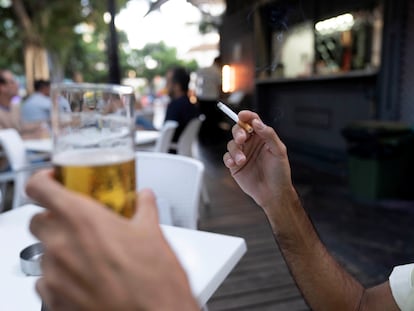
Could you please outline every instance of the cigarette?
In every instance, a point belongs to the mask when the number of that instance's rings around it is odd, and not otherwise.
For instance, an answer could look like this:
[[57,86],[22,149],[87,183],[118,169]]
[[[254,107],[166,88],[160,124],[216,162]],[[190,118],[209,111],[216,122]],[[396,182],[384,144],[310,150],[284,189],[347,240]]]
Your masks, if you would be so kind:
[[233,111],[227,106],[221,102],[217,102],[217,107],[235,122],[245,130],[246,130],[246,132],[250,134],[253,132],[253,128],[248,124],[242,121],[240,121],[236,113]]

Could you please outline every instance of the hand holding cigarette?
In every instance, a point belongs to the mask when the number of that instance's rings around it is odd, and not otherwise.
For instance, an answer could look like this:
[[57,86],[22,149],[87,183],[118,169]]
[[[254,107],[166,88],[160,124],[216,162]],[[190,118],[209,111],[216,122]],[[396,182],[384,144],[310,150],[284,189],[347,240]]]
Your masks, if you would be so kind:
[[253,133],[253,129],[252,126],[242,121],[240,121],[236,113],[229,108],[229,107],[225,105],[221,102],[217,102],[217,107],[235,122],[245,130],[246,130],[246,132],[250,134]]

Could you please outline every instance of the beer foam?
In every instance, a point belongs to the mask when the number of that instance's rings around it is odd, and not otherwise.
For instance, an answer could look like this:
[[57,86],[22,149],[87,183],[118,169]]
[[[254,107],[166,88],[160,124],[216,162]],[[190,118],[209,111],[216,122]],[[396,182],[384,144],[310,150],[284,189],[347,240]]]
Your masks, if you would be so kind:
[[108,165],[125,162],[134,159],[134,153],[129,150],[100,149],[90,149],[86,150],[71,150],[62,152],[57,154],[53,156],[52,163],[59,166],[95,166]]

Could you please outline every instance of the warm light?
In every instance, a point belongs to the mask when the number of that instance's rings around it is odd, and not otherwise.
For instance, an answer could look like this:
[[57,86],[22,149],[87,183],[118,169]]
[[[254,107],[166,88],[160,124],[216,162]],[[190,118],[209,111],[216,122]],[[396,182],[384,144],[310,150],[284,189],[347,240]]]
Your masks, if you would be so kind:
[[353,27],[354,23],[354,18],[352,14],[348,13],[346,14],[340,15],[336,17],[335,17],[316,23],[315,28],[316,31],[323,34],[327,34],[332,33],[338,31],[345,31],[349,30]]
[[235,72],[234,68],[229,65],[224,65],[222,69],[222,91],[225,93],[233,92],[235,89]]

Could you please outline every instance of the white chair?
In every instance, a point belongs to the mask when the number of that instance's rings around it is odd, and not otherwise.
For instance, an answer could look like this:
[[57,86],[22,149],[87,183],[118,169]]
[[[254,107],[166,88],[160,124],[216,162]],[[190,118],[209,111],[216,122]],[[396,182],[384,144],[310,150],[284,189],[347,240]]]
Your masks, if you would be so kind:
[[177,154],[186,156],[193,157],[193,151],[195,143],[197,140],[199,131],[202,123],[205,119],[205,115],[200,115],[200,116],[191,120],[186,126],[178,139],[177,143],[172,143],[170,148],[176,151]]
[[[205,119],[205,115],[200,115],[200,116],[191,120],[187,125],[184,130],[179,137],[178,142],[171,145],[171,149],[176,151],[177,154],[195,158],[194,157],[194,152],[195,144],[198,138],[198,134],[202,123]],[[203,181],[202,190],[202,200],[205,206],[207,206],[210,204],[210,200],[208,192],[204,182]]]
[[[9,181],[14,181],[13,200],[12,209],[24,204],[25,193],[24,188],[28,176],[28,172],[23,170],[28,166],[28,162],[23,141],[19,133],[14,129],[2,129],[0,132],[0,143],[3,149],[4,156],[8,161],[11,171],[12,172],[5,172],[0,174],[0,182],[4,184]],[[4,191],[5,187],[2,187],[2,200],[3,202],[5,194]]]
[[161,130],[160,136],[159,137],[156,142],[153,150],[154,152],[158,152],[167,153],[170,147],[172,140],[174,134],[176,129],[178,126],[178,121],[169,120],[167,121],[166,121]]
[[201,185],[204,169],[203,163],[198,160],[178,155],[165,153],[149,152],[136,152],[136,161],[137,189],[151,188],[157,197],[164,199],[170,203],[173,225],[193,229],[197,229],[198,217],[198,209],[201,192]]
[[11,129],[0,129],[0,145],[2,148],[3,155],[6,159],[10,167],[10,171],[1,172],[0,175],[1,193],[0,197],[1,201],[0,208],[0,213],[4,208],[4,204],[6,185],[7,182],[13,182],[13,198],[12,207],[13,209],[22,205],[31,201],[30,200],[25,193],[25,185],[28,178],[33,171],[40,168],[49,167],[52,163],[45,161],[44,156],[40,157],[33,157],[34,160],[40,160],[44,161],[36,164],[30,162],[31,158],[28,157],[24,143],[19,133],[15,129],[9,128]]

